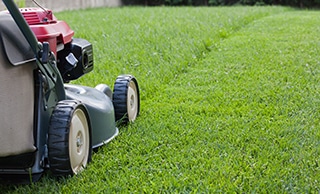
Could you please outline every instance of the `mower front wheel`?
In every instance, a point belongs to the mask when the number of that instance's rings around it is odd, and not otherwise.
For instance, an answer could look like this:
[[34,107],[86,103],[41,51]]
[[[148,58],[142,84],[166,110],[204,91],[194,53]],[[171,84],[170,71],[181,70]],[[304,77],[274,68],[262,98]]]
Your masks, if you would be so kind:
[[133,122],[139,114],[140,108],[140,97],[138,83],[135,77],[131,75],[120,75],[122,76],[118,76],[114,85],[113,96],[113,103],[115,111],[115,115],[116,121],[121,123],[122,124],[126,124],[129,122]]
[[54,176],[65,176],[77,174],[84,169],[91,158],[91,152],[92,150],[91,145],[90,124],[88,115],[87,111],[85,107],[81,102],[73,100],[63,100],[57,104],[53,112],[50,120],[48,138],[48,152],[50,169]]

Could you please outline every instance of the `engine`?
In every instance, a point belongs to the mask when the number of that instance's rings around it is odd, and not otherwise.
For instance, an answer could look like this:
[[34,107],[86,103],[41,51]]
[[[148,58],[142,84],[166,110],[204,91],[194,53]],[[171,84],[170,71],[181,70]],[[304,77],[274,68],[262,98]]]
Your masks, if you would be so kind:
[[85,39],[73,38],[74,32],[70,28],[66,22],[58,20],[53,14],[51,10],[46,10],[39,8],[21,8],[20,11],[24,17],[37,38],[39,42],[48,42],[51,50],[55,54],[57,61],[57,65],[63,79],[66,82],[77,79],[83,75],[93,70],[93,53],[92,44]]

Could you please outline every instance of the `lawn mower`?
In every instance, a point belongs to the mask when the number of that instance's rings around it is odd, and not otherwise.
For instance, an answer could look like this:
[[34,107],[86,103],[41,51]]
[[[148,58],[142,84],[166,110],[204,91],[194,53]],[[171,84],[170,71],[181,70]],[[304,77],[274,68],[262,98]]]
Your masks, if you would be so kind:
[[75,175],[82,171],[87,165],[91,158],[92,150],[104,145],[117,136],[118,132],[117,126],[135,121],[140,112],[140,102],[138,82],[133,75],[121,75],[116,78],[113,90],[106,84],[100,84],[93,88],[69,83],[93,70],[93,46],[86,40],[73,37],[74,33],[66,22],[58,20],[50,10],[42,8],[18,8],[12,0],[3,0],[8,10],[0,12],[0,107],[0,183],[19,183],[36,181],[49,169],[54,176],[63,177]]

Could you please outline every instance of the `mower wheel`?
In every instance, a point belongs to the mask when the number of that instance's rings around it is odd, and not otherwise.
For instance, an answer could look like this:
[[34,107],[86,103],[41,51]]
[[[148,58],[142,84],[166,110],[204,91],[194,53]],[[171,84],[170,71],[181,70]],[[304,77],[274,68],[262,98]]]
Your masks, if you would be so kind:
[[50,169],[54,176],[65,176],[77,174],[84,169],[91,158],[92,147],[91,145],[90,124],[88,115],[87,111],[85,107],[81,102],[73,100],[63,100],[58,103],[53,112],[50,121],[49,125],[48,142],[48,152]]
[[126,124],[129,122],[133,122],[139,114],[140,108],[140,100],[138,83],[134,76],[130,75],[120,75],[122,76],[118,76],[114,85],[113,96],[113,103],[115,111],[115,117],[116,121],[121,123],[122,124]]

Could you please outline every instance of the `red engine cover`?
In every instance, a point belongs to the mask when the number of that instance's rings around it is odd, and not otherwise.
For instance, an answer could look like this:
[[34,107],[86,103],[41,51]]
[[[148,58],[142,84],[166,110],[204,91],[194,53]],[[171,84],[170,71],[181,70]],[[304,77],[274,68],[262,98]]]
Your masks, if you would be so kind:
[[[74,31],[72,31],[66,22],[57,20],[57,19],[53,14],[51,10],[46,10],[39,8],[19,8],[22,14],[39,41],[42,42],[49,42],[50,48],[55,54],[62,48],[64,47],[60,47],[72,41],[72,38],[74,34]],[[59,48],[59,50],[56,49]]]

